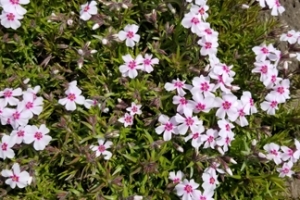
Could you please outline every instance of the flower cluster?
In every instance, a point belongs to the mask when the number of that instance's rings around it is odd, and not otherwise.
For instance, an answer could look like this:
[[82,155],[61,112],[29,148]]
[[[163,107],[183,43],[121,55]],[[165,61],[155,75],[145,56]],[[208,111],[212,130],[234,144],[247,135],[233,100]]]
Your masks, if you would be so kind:
[[300,144],[299,142],[296,138],[294,141],[295,147],[279,146],[279,145],[275,143],[271,143],[264,145],[264,149],[267,153],[268,154],[259,153],[260,158],[265,158],[269,160],[273,160],[274,161],[276,165],[278,165],[282,164],[282,168],[276,168],[279,173],[279,177],[284,177],[286,176],[291,177],[294,173],[294,171],[292,171],[293,164],[297,162],[299,160],[300,156]]
[[4,8],[3,9],[2,12],[0,16],[1,25],[2,25],[6,28],[11,28],[15,30],[21,26],[21,24],[20,20],[24,18],[24,16],[27,12],[27,10],[20,5],[24,5],[29,4],[30,1],[28,0],[0,0],[0,7]]
[[132,102],[130,107],[126,108],[126,110],[130,113],[125,113],[125,115],[118,120],[120,122],[124,124],[124,127],[131,126],[133,123],[134,119],[134,115],[138,115],[142,114],[141,107],[141,105],[137,105],[136,103]]

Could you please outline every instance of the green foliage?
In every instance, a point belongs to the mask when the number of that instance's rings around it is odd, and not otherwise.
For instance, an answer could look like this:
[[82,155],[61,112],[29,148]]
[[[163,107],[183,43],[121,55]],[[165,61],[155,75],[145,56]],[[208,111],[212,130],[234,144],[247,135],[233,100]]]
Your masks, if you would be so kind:
[[[98,30],[91,30],[94,23],[79,20],[80,5],[86,2],[82,0],[61,1],[57,0],[32,1],[25,7],[28,11],[18,31],[0,28],[0,88],[13,87],[28,87],[22,82],[28,77],[32,86],[41,85],[41,93],[45,99],[43,113],[29,122],[33,124],[47,124],[53,139],[45,151],[36,152],[29,144],[14,148],[17,162],[34,177],[32,185],[22,190],[18,189],[11,190],[4,182],[0,182],[1,192],[1,199],[61,199],[128,199],[136,194],[141,195],[148,199],[178,199],[173,191],[174,186],[168,179],[170,171],[184,170],[186,177],[192,177],[201,184],[201,174],[211,161],[217,159],[225,162],[226,157],[220,157],[218,151],[200,149],[200,154],[196,155],[191,145],[178,136],[167,142],[162,141],[162,137],[156,134],[154,129],[160,112],[172,117],[177,112],[172,102],[173,93],[166,92],[162,86],[176,77],[187,80],[190,84],[192,78],[201,74],[208,63],[207,57],[200,57],[196,36],[179,24],[187,10],[185,0],[157,0],[147,1],[133,0],[129,9],[111,10],[103,4],[99,4],[99,17],[104,23]],[[229,151],[226,155],[235,159],[239,164],[230,165],[234,175],[221,177],[222,181],[215,194],[215,199],[280,199],[285,190],[284,179],[279,178],[273,163],[260,160],[255,155],[267,142],[275,142],[281,145],[290,145],[295,132],[299,132],[299,109],[290,109],[282,106],[275,117],[262,113],[249,117],[250,127],[236,127],[235,132],[236,136]],[[269,38],[271,31],[278,27],[278,22],[272,19],[264,21],[260,18],[260,9],[256,4],[245,11],[239,7],[247,0],[208,0],[210,8],[208,21],[213,28],[219,32],[219,43],[218,56],[223,62],[234,66],[233,70],[237,73],[234,84],[240,86],[242,90],[249,90],[257,102],[263,101],[266,92],[256,76],[251,75],[254,59],[252,48],[264,42],[272,42],[275,38]],[[150,52],[161,61],[152,74],[141,73],[133,80],[121,77],[118,66],[123,63],[122,56],[128,53],[132,55]],[[65,84],[76,79],[85,97],[98,99],[104,107],[95,107],[88,110],[82,106],[73,112],[68,112],[57,101],[64,96]],[[117,43],[110,38],[130,23],[138,24],[141,40],[135,49],[127,48],[124,43]],[[143,105],[143,114],[135,119],[134,126],[125,128],[117,121],[125,112],[125,108],[134,100]],[[94,155],[89,146],[96,143],[101,136],[113,141],[112,158],[108,161]],[[83,68],[79,69],[78,64],[80,57],[76,50],[85,48],[96,49],[97,53],[84,58]],[[213,113],[199,115],[206,127],[216,126],[216,119]],[[13,162],[9,160],[0,161],[0,169],[10,167]],[[1,132],[10,134],[11,127],[0,126]],[[147,17],[154,9],[156,17],[153,21]],[[250,146],[253,138],[259,141],[256,147]],[[176,10],[175,15],[169,10],[168,3]],[[182,153],[176,150],[180,145],[186,150]],[[108,46],[101,43],[103,38],[108,39]],[[102,111],[105,106],[111,110],[106,114]],[[73,19],[73,25],[66,25],[69,19]],[[123,100],[123,104],[117,101],[118,97]],[[90,47],[85,45],[90,41]]]

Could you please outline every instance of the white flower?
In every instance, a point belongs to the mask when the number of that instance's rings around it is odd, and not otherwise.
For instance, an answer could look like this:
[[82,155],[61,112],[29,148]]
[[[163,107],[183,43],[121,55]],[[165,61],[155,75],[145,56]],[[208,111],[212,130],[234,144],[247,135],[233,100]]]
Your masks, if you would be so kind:
[[294,173],[295,172],[290,169],[293,167],[293,162],[291,161],[288,162],[283,164],[282,168],[277,168],[277,170],[280,174],[279,173],[279,177],[286,177],[284,176],[292,177],[292,173],[293,175]]
[[277,165],[281,163],[282,163],[281,156],[282,155],[280,151],[279,153],[280,146],[274,143],[272,143],[264,145],[263,149],[269,153],[266,156],[267,159],[270,160],[274,160],[274,161]]
[[85,21],[86,21],[90,19],[92,15],[96,15],[97,13],[97,3],[96,1],[91,1],[89,4],[88,2],[86,3],[87,4],[81,5],[80,15],[80,19],[84,20]]
[[126,46],[130,47],[134,47],[136,42],[137,43],[138,43],[140,39],[140,35],[137,34],[137,32],[139,28],[140,27],[134,24],[129,24],[125,26],[124,31],[123,30],[118,33],[118,36],[121,41],[127,40],[126,41]]
[[24,101],[20,102],[20,106],[22,110],[27,110],[31,113],[31,117],[29,118],[32,118],[33,114],[38,115],[42,112],[43,108],[43,98],[41,97],[35,97],[31,94],[27,94],[29,93],[23,95],[23,100]]
[[22,109],[22,104],[19,104],[16,109],[9,108],[5,108],[3,112],[3,117],[8,119],[8,118],[10,119],[9,122],[14,129],[20,126],[25,126],[28,124],[29,120],[32,116],[32,114],[30,111]]
[[187,93],[182,89],[191,89],[192,87],[191,85],[185,84],[185,81],[182,81],[177,78],[177,80],[172,80],[172,83],[167,82],[164,87],[167,91],[171,91],[176,89],[179,96],[183,96]]
[[177,127],[177,123],[174,116],[173,118],[172,116],[171,120],[168,116],[164,115],[160,115],[159,119],[157,120],[162,124],[156,128],[155,129],[156,133],[160,135],[160,134],[164,133],[163,134],[164,141],[168,141],[171,140],[172,136],[172,134],[178,134]]
[[4,11],[9,12],[15,13],[15,12],[19,14],[19,15],[23,15],[26,14],[27,10],[22,7],[21,4],[27,4],[31,1],[27,0],[2,0],[0,1],[4,10]]
[[66,110],[70,111],[74,111],[76,108],[76,103],[80,105],[83,105],[85,102],[85,98],[81,95],[82,91],[76,86],[77,82],[76,84],[74,83],[75,84],[70,84],[69,88],[67,89],[65,93],[68,96],[64,98],[59,100],[58,103],[62,105],[65,105],[66,109]]
[[12,170],[9,170],[5,169],[1,171],[1,175],[4,177],[8,177],[8,179],[4,182],[8,185],[10,185],[10,187],[14,189],[16,186],[20,188],[23,188],[27,186],[30,182],[31,178],[32,178],[27,171],[22,171],[21,173],[20,167],[18,163],[16,163],[12,166]]
[[19,13],[13,12],[7,12],[3,10],[1,16],[0,14],[1,25],[2,25],[6,28],[11,28],[15,30],[21,26],[21,24],[19,20],[24,18],[22,17],[24,16],[17,14]]
[[27,133],[24,137],[24,143],[29,144],[33,142],[34,142],[33,147],[34,145],[35,150],[44,150],[45,148],[49,143],[52,139],[52,137],[47,134],[51,131],[44,125],[46,124],[42,124],[39,128],[37,126],[33,125],[34,126],[27,125],[25,128],[25,132],[27,132]]
[[176,173],[173,171],[169,173],[169,179],[172,180],[173,183],[176,184],[180,183],[182,180],[182,179],[184,176],[183,172],[179,170],[179,171],[176,172]]
[[122,74],[122,76],[127,77],[127,76],[132,79],[136,77],[138,74],[137,69],[141,69],[144,67],[141,65],[143,62],[143,57],[140,55],[137,56],[134,60],[130,54],[128,54],[124,56],[121,56],[125,63],[123,65],[119,66],[119,70]]
[[125,113],[125,115],[119,119],[117,120],[125,125],[123,126],[125,127],[129,126],[133,124],[133,116],[128,113]]
[[214,173],[207,173],[205,171],[202,175],[203,182],[202,187],[205,190],[214,190],[216,188],[219,183],[219,181],[217,179],[217,175]]
[[193,179],[189,181],[186,179],[184,179],[184,180],[175,186],[176,191],[178,196],[182,197],[182,199],[187,200],[192,200],[193,198],[196,194],[196,190],[199,186],[200,185],[193,180],[195,179]]
[[12,142],[10,136],[4,134],[2,137],[2,141],[0,143],[0,158],[4,159],[9,158],[14,158],[15,154],[13,150],[11,149],[14,145],[15,143]]
[[5,107],[7,104],[13,106],[17,105],[19,102],[20,101],[16,98],[14,97],[20,96],[22,95],[22,91],[21,88],[11,89],[13,88],[7,88],[2,91],[0,91],[0,97],[4,97],[5,98],[0,98],[0,105]]
[[145,56],[143,62],[143,66],[142,70],[148,72],[146,73],[151,73],[153,70],[153,66],[151,66],[159,63],[159,61],[157,58],[153,58],[152,60],[152,56],[154,55],[150,54],[145,54]]
[[130,116],[131,114],[132,116],[136,114],[138,115],[142,114],[142,112],[140,108],[141,108],[141,105],[138,105],[133,102],[132,101],[130,108],[129,106],[126,110],[130,112]]
[[98,139],[98,144],[99,144],[98,146],[92,145],[90,147],[91,150],[96,152],[96,156],[99,157],[101,155],[103,155],[105,160],[109,160],[112,156],[112,153],[106,150],[111,147],[113,143],[110,141],[106,141],[106,143],[104,139]]
[[24,137],[27,133],[25,129],[25,127],[21,126],[19,127],[17,128],[19,129],[15,129],[11,132],[10,137],[11,137],[11,141],[16,144],[20,144],[24,141]]

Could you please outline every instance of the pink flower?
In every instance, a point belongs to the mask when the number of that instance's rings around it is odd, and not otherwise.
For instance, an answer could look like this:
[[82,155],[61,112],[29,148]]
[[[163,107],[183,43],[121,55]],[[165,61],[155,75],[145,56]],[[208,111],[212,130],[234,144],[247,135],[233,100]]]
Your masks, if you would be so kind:
[[285,34],[282,34],[280,38],[280,41],[286,41],[290,44],[295,44],[297,41],[299,36],[300,36],[299,32],[296,32],[295,30],[291,30],[289,31]]
[[36,86],[33,88],[27,88],[27,90],[25,91],[23,91],[23,97],[25,95],[29,95],[29,94],[33,96],[34,99],[37,98],[37,94],[41,88],[38,84],[37,86]]
[[0,91],[0,97],[4,97],[5,98],[0,98],[0,105],[5,107],[5,106],[9,105],[14,106],[18,104],[19,103],[19,99],[18,99],[14,97],[20,96],[22,95],[22,91],[21,88],[11,89],[13,88],[7,88],[2,91]]
[[279,0],[268,0],[267,2],[270,9],[272,9],[271,14],[273,16],[278,16],[278,14],[282,14],[285,10],[285,8],[280,4]]
[[183,172],[179,170],[179,171],[176,172],[176,173],[173,171],[169,173],[169,179],[172,180],[173,183],[176,184],[180,183],[182,180],[184,176]]
[[200,34],[203,30],[206,25],[207,28],[207,23],[203,22],[201,22],[201,15],[190,12],[190,13],[185,14],[185,15],[182,21],[181,22],[182,26],[186,28],[191,28],[192,33]]
[[112,145],[113,143],[110,141],[106,141],[106,143],[104,139],[98,139],[98,144],[99,144],[98,146],[92,145],[90,147],[91,150],[96,152],[96,157],[100,157],[98,156],[103,155],[105,160],[109,160],[112,156],[112,153],[109,151],[106,150],[109,149]]
[[275,66],[271,64],[269,60],[263,60],[265,61],[257,62],[254,63],[255,67],[252,71],[252,73],[260,73],[260,81],[263,82],[267,80],[270,76],[272,72],[272,71],[275,67]]
[[176,191],[178,196],[182,197],[182,199],[187,200],[193,200],[197,193],[195,192],[197,191],[196,189],[200,186],[193,179],[189,181],[186,179],[184,179],[184,180],[175,186]]
[[246,108],[247,104],[246,104],[242,101],[238,101],[238,107],[237,105],[238,113],[238,117],[236,121],[236,123],[240,125],[242,127],[247,126],[249,125],[248,121],[246,117],[246,115],[247,115],[251,114],[249,113],[249,109],[247,110]]
[[124,127],[131,126],[133,123],[133,116],[128,113],[124,113],[126,114],[118,120],[120,122],[124,124]]
[[185,84],[185,81],[182,81],[177,78],[177,80],[172,80],[172,83],[167,82],[164,87],[167,91],[171,91],[176,89],[179,96],[183,96],[187,93],[182,89],[191,89],[192,87],[191,85]]
[[274,161],[276,164],[277,165],[281,163],[282,162],[281,157],[281,152],[279,152],[280,146],[274,143],[272,143],[264,145],[263,149],[269,153],[266,156],[267,159],[270,160],[274,160]]
[[92,16],[92,15],[96,15],[98,10],[97,7],[97,2],[95,1],[90,1],[92,2],[87,2],[86,4],[79,6],[81,7],[80,14],[80,19],[84,20],[85,21],[89,20]]
[[233,66],[231,65],[232,66],[227,66],[227,65],[222,63],[218,63],[214,65],[213,66],[211,70],[214,74],[218,75],[222,75],[222,77],[223,81],[227,81],[227,79],[229,79],[235,76],[236,73],[232,70]]
[[159,60],[157,58],[153,58],[152,60],[152,56],[154,55],[150,54],[145,54],[145,56],[143,60],[143,66],[142,70],[148,72],[146,73],[151,73],[153,70],[153,66],[151,65],[159,64]]
[[32,114],[31,115],[30,119],[31,117],[32,119],[33,115],[40,115],[40,114],[43,110],[43,98],[41,97],[35,97],[31,94],[27,94],[29,93],[23,95],[23,100],[20,104],[21,109],[24,110],[28,111]]
[[212,190],[204,190],[203,194],[201,191],[197,190],[196,193],[194,200],[214,200],[213,195],[214,195],[214,191]]
[[191,141],[193,147],[198,150],[199,148],[203,143],[204,142],[202,138],[204,135],[201,134],[205,131],[204,126],[200,125],[196,128],[198,128],[198,130],[191,133],[187,136],[185,138],[185,142],[186,142],[191,139],[192,139],[192,143]]
[[1,176],[9,178],[4,182],[8,185],[10,185],[10,186],[13,190],[16,186],[20,188],[23,188],[30,184],[32,178],[27,171],[22,171],[21,173],[20,167],[18,163],[16,163],[12,166],[12,170],[3,169],[1,172]]
[[24,18],[23,17],[23,16],[18,14],[16,11],[12,12],[7,12],[3,10],[1,16],[0,14],[1,25],[2,25],[6,28],[11,28],[15,30],[21,26],[21,24],[19,20]]
[[203,123],[203,121],[199,120],[198,117],[190,115],[185,115],[185,117],[184,117],[177,113],[175,117],[176,122],[180,124],[179,126],[178,124],[178,133],[182,135],[186,134],[189,128],[192,132],[196,132],[198,129],[199,124],[201,127]]
[[168,141],[171,140],[172,136],[172,134],[178,134],[177,125],[177,123],[174,116],[173,118],[172,116],[171,120],[168,116],[164,115],[160,115],[159,119],[157,120],[162,124],[155,129],[156,133],[160,135],[160,134],[164,133],[163,134],[164,141]]
[[122,74],[122,76],[127,77],[127,76],[132,79],[136,77],[138,74],[137,69],[142,69],[143,67],[142,65],[143,61],[143,57],[140,55],[137,56],[134,60],[130,54],[126,54],[128,55],[122,56],[122,58],[125,62],[125,64],[121,65],[119,68],[119,70]]
[[126,41],[126,46],[130,47],[134,47],[136,42],[137,43],[138,43],[140,39],[140,35],[137,34],[137,32],[139,28],[140,27],[134,24],[129,24],[125,26],[124,31],[123,30],[118,33],[118,36],[121,41],[127,40]]
[[266,101],[265,101],[260,104],[261,108],[263,111],[267,111],[267,114],[271,115],[275,115],[275,111],[278,109],[278,105],[280,102],[278,100],[278,96],[273,93],[269,93],[265,98]]
[[217,47],[219,46],[218,42],[218,38],[211,37],[211,38],[202,37],[198,42],[198,44],[201,46],[200,53],[203,57],[204,56],[209,55],[207,56],[216,55],[217,53]]
[[203,185],[202,183],[202,188],[205,190],[214,190],[216,188],[219,183],[219,181],[217,179],[217,175],[214,173],[205,173],[205,171],[202,175]]
[[189,103],[193,105],[193,112],[196,113],[203,112],[208,113],[214,106],[214,102],[215,98],[213,97],[205,97],[199,92],[195,92],[192,97],[194,101],[190,100],[189,99]]
[[217,107],[219,107],[216,113],[216,116],[221,119],[224,119],[226,115],[227,115],[230,121],[235,121],[239,115],[238,110],[238,102],[237,97],[232,94],[223,94],[222,97],[222,99],[218,97],[215,100],[216,104],[214,105]]
[[228,151],[228,147],[231,146],[231,143],[234,139],[234,133],[231,131],[219,131],[219,138],[217,138],[216,143],[219,146],[223,147],[223,151],[226,152]]
[[1,5],[2,3],[2,6],[4,10],[4,11],[9,12],[15,13],[13,12],[15,12],[19,14],[19,15],[23,15],[26,14],[27,10],[22,7],[21,4],[28,4],[29,2],[29,0],[1,0],[0,3]]
[[7,119],[9,118],[10,119],[9,122],[13,128],[16,128],[20,126],[25,126],[28,124],[29,120],[32,116],[32,114],[30,111],[26,110],[23,109],[21,104],[19,104],[16,109],[9,108],[5,108],[3,112],[3,117]]
[[217,172],[221,174],[224,174],[225,172],[223,169],[219,168],[220,164],[221,163],[216,162],[212,162],[209,167],[207,167],[204,171],[205,173],[212,174],[217,174]]
[[211,129],[208,129],[204,135],[203,134],[202,141],[205,142],[203,148],[205,149],[210,147],[210,148],[214,149],[216,144],[216,139],[218,136],[218,132],[216,130],[209,128]]
[[82,91],[75,85],[71,84],[67,90],[66,89],[65,94],[68,95],[64,98],[59,100],[58,103],[62,105],[65,105],[66,110],[71,111],[77,110],[76,109],[76,104],[83,105],[85,102],[85,98],[81,95]]
[[228,77],[227,80],[224,80],[222,75],[218,75],[214,73],[209,73],[209,76],[213,79],[217,80],[217,83],[213,89],[213,91],[217,90],[219,87],[223,93],[227,94],[231,94],[231,92],[230,88],[232,87],[231,82],[232,84],[233,79],[232,77]]
[[130,116],[131,114],[132,116],[136,114],[138,115],[142,114],[142,112],[140,108],[141,108],[141,105],[138,105],[133,102],[132,101],[130,108],[129,106],[126,110],[130,112]]
[[11,141],[15,144],[21,144],[24,140],[24,138],[27,133],[25,127],[19,126],[21,127],[17,127],[19,128],[13,130],[10,135]]
[[274,96],[276,96],[279,103],[283,103],[286,102],[287,99],[290,99],[290,93],[289,86],[290,88],[290,83],[289,79],[283,79],[282,81],[277,83],[273,88],[273,91],[270,93],[273,93]]
[[4,161],[6,158],[10,158],[11,159],[15,157],[15,154],[13,150],[11,149],[14,145],[15,144],[8,135],[4,134],[2,137],[2,141],[0,143],[0,159],[1,157]]
[[248,91],[244,91],[242,95],[241,100],[244,106],[244,110],[247,114],[248,113],[252,114],[257,113],[257,109],[254,104],[254,99],[253,101],[252,96],[250,92]]
[[253,51],[256,55],[256,61],[264,61],[268,58],[273,61],[277,60],[278,58],[278,57],[275,53],[275,49],[272,44],[269,44],[267,47],[266,44],[261,44],[263,45],[253,47],[252,49]]
[[25,132],[28,134],[25,134],[24,139],[24,143],[29,144],[33,142],[34,149],[38,151],[40,150],[44,150],[47,145],[49,144],[52,139],[52,137],[47,134],[51,131],[44,125],[46,124],[42,124],[39,128],[37,126],[33,125],[34,126],[28,125],[25,128]]
[[194,95],[199,92],[203,94],[206,97],[214,97],[214,94],[212,92],[216,84],[210,83],[210,78],[202,75],[199,76],[201,77],[194,77],[192,81],[193,87],[191,90],[191,93]]
[[192,7],[190,9],[191,12],[195,14],[199,14],[200,15],[202,20],[205,21],[208,17],[207,11],[209,10],[209,6],[205,5],[197,6],[199,5],[192,5]]
[[291,162],[284,163],[282,167],[281,168],[277,168],[277,172],[281,173],[279,175],[279,177],[283,177],[287,176],[291,178],[294,173],[291,168],[293,167],[293,162],[289,161]]
[[177,107],[177,112],[181,114],[185,113],[183,114],[187,115],[191,115],[193,111],[193,104],[190,103],[185,97],[179,96],[174,96],[173,98],[173,102],[171,102],[175,105],[179,105]]

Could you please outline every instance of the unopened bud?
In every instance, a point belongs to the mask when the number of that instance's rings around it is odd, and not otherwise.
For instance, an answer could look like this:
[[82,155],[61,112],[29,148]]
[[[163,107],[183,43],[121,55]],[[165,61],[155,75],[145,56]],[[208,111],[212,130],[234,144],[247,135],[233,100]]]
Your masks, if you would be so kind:
[[284,61],[283,67],[286,71],[288,68],[288,61]]
[[27,78],[23,81],[24,84],[28,84],[30,80],[31,79]]
[[251,143],[253,145],[251,146],[256,146],[257,142],[256,138],[255,140],[254,138]]
[[29,176],[28,180],[27,181],[28,185],[30,185],[31,184],[33,179],[32,176]]
[[102,38],[102,44],[104,45],[108,44],[108,40],[104,38],[103,40]]
[[260,152],[259,151],[258,156],[261,158],[266,158],[266,155]]
[[75,14],[72,10],[71,13],[71,15],[74,15]]
[[97,50],[91,50],[90,53],[92,54],[97,53]]
[[231,176],[233,175],[232,171],[229,167],[225,167],[227,168],[225,169],[227,173]]
[[81,69],[83,65],[83,62],[78,62],[78,68]]
[[289,54],[289,58],[293,58],[297,57],[297,54],[291,53]]
[[57,70],[53,70],[52,73],[54,74],[58,74],[59,72],[59,70],[55,69]]
[[95,30],[99,28],[101,26],[97,23],[93,25],[92,30]]
[[234,84],[231,88],[232,91],[235,91],[240,90],[240,87],[235,85]]
[[230,158],[229,162],[234,164],[238,164],[237,163],[233,158]]
[[108,113],[109,112],[109,108],[104,108],[103,111],[104,113]]
[[122,8],[127,9],[128,9],[128,6],[127,5],[123,3],[122,6]]
[[71,26],[73,25],[73,20],[72,19],[68,19],[67,22],[68,25]]
[[246,4],[242,4],[241,8],[244,9],[249,9],[250,7],[250,6]]
[[206,66],[204,70],[205,72],[209,72],[211,66],[209,64],[207,65]]
[[175,8],[169,3],[168,5],[167,5],[170,10],[174,15],[176,12]]
[[133,198],[133,200],[142,200],[144,198],[141,196],[135,195]]
[[117,99],[118,103],[124,102],[123,101],[123,100],[119,98]]
[[220,146],[217,147],[218,152],[222,155],[224,155],[224,152]]
[[84,53],[82,49],[80,49],[76,52],[78,52],[78,54],[83,55]]

